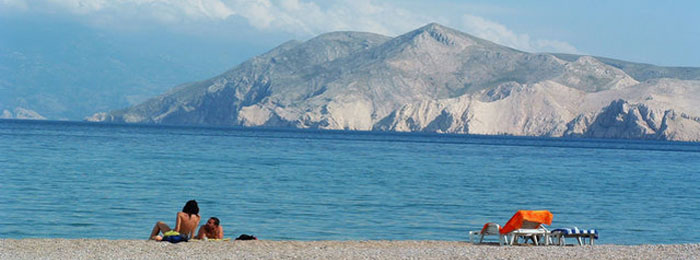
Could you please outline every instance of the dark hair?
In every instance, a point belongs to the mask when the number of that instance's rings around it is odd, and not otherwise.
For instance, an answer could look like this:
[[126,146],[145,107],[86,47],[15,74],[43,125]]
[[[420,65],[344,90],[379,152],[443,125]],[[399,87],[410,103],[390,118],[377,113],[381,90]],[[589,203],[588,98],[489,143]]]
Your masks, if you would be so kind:
[[214,224],[217,226],[219,226],[220,222],[220,221],[219,219],[215,217],[212,217],[209,219],[214,220]]
[[189,216],[194,215],[192,214],[198,215],[199,211],[199,208],[197,202],[194,200],[189,200],[185,205],[182,210],[182,212],[189,214]]

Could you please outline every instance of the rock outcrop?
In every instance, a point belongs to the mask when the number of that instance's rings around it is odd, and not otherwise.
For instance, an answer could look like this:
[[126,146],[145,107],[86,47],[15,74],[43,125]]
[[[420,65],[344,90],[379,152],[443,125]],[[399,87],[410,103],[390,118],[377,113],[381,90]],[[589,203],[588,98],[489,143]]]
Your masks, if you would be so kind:
[[127,109],[93,115],[88,121],[107,122],[259,126],[386,131],[421,131],[426,132],[615,138],[637,138],[671,140],[698,141],[700,107],[696,105],[700,97],[700,68],[666,68],[593,57],[563,54],[529,53],[512,49],[436,24],[430,24],[394,38],[369,33],[339,32],[324,34],[305,42],[291,41],[211,79],[179,86],[167,93]]
[[13,119],[36,120],[45,120],[46,118],[35,111],[28,109],[27,109],[19,107],[15,108],[11,111],[7,109],[2,110],[2,113],[0,113],[0,119]]

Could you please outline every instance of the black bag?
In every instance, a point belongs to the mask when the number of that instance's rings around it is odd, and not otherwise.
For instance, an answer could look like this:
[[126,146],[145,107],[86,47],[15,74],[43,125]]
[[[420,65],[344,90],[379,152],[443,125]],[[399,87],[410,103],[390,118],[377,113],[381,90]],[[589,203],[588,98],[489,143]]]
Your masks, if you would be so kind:
[[257,240],[257,238],[256,237],[252,235],[243,234],[241,235],[234,240]]

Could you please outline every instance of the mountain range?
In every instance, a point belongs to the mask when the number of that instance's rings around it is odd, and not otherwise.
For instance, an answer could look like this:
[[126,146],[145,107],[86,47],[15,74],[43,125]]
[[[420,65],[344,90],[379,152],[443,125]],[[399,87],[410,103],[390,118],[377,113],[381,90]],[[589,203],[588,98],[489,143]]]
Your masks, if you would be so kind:
[[533,136],[648,139],[700,142],[700,68],[664,67],[582,55],[546,53],[530,53],[499,45],[438,24],[433,23],[396,37],[360,32],[335,32],[323,34],[304,42],[290,41],[210,79],[181,85],[161,95],[125,109],[109,112],[101,112],[88,117],[87,121],[188,125],[254,126],[384,131],[398,131]]

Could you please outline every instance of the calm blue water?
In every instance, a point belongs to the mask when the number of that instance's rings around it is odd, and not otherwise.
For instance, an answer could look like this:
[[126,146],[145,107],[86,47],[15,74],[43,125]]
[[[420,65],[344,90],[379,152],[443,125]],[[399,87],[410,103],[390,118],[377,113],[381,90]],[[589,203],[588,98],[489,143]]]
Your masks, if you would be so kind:
[[700,230],[700,144],[644,141],[561,139],[326,131],[142,126],[0,120],[0,238],[79,238],[146,239],[154,223],[160,219],[174,226],[175,215],[189,198],[198,200],[202,217],[217,216],[222,220],[227,238],[244,233],[253,234],[262,239],[294,240],[467,240],[467,230],[479,229],[486,221],[504,224],[517,209],[547,209],[554,213],[553,228],[572,226],[600,229],[600,243],[634,244],[647,243],[700,243]]

